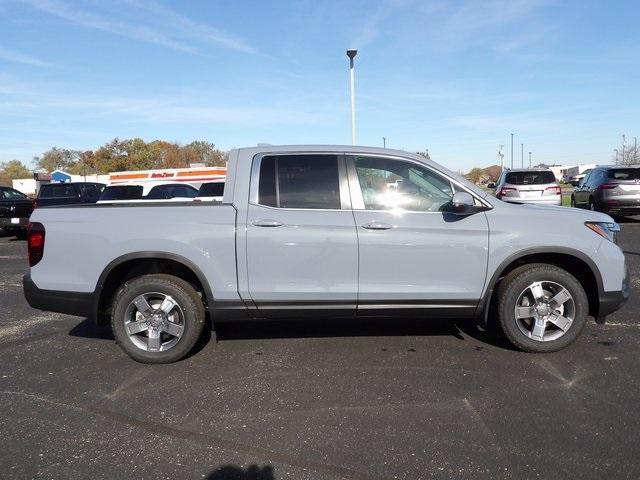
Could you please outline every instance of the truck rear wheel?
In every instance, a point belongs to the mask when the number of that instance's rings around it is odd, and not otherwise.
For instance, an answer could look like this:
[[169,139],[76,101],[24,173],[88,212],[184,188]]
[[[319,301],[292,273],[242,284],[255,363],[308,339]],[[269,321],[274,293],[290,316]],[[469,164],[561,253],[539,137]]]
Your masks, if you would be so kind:
[[201,298],[189,283],[175,276],[163,274],[151,274],[139,277],[125,283],[116,293],[113,300],[111,324],[114,336],[122,349],[134,360],[144,363],[170,363],[181,359],[189,353],[201,335],[205,321],[204,307]]
[[499,321],[501,328],[509,342],[518,349],[530,352],[551,352],[559,350],[570,344],[579,336],[585,325],[588,312],[588,299],[582,286],[570,273],[556,266],[547,264],[529,264],[518,268],[509,273],[501,282],[497,293]]

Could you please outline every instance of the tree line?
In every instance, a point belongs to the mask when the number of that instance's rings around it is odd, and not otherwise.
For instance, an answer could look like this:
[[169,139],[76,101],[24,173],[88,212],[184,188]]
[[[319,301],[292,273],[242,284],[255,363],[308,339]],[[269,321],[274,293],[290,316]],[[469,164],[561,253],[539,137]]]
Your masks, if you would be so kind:
[[[192,163],[199,163],[209,166],[225,166],[227,159],[227,152],[217,149],[212,142],[197,140],[185,145],[161,140],[146,142],[140,138],[126,139],[115,138],[97,149],[85,151],[54,147],[33,159],[33,166],[35,171],[51,172],[55,170],[61,170],[78,175],[101,174],[118,171],[189,167]],[[11,184],[11,180],[18,178],[28,178],[32,176],[32,170],[17,159],[0,163],[0,184]]]

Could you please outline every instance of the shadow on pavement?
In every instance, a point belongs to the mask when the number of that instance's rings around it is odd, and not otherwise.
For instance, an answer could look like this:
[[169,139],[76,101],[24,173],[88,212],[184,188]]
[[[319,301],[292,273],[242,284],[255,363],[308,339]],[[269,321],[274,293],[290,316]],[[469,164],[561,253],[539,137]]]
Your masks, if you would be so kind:
[[231,465],[226,465],[216,469],[207,475],[206,480],[274,480],[273,468],[269,465],[264,466],[252,465],[245,469]]
[[[496,328],[492,326],[485,330],[478,327],[477,322],[473,319],[459,319],[447,318],[439,319],[401,318],[357,319],[335,319],[317,320],[303,319],[256,321],[217,324],[216,329],[217,339],[221,341],[300,338],[362,337],[367,336],[450,336],[465,341],[465,335],[486,344],[509,350],[513,350],[509,343],[501,336]],[[110,326],[98,326],[89,319],[85,319],[69,331],[70,336],[104,340],[114,340]],[[195,355],[212,340],[210,323],[207,319],[203,334],[187,357]]]

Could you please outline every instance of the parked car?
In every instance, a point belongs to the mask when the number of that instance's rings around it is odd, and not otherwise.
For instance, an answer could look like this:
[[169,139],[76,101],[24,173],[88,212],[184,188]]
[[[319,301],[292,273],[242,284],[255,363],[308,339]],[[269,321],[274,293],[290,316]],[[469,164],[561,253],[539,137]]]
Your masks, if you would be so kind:
[[99,198],[101,193],[105,186],[105,184],[93,182],[73,182],[71,183],[53,183],[41,185],[37,196],[36,203],[37,208],[48,206],[76,204],[89,203],[96,203]]
[[388,317],[416,316],[421,319],[470,316],[485,324],[493,313],[510,343],[528,352],[550,352],[566,347],[580,335],[589,314],[601,322],[626,301],[629,291],[625,258],[615,239],[619,226],[606,214],[583,210],[505,203],[434,162],[408,152],[377,148],[337,146],[267,146],[230,151],[223,202],[123,205],[73,206],[35,210],[29,232],[30,271],[23,279],[25,296],[32,307],[91,318],[102,326],[110,324],[117,342],[130,357],[145,363],[173,362],[187,355],[203,332],[207,311],[214,327],[220,322],[254,319]]
[[9,187],[0,186],[0,228],[9,233],[21,236],[25,234],[29,222],[29,218],[34,208],[34,202],[25,195],[17,190]]
[[222,201],[224,192],[225,182],[224,180],[217,181],[204,183],[199,187],[198,194],[194,199],[194,201]]
[[103,191],[98,203],[123,203],[157,201],[183,201],[190,200],[196,197],[198,193],[198,189],[186,183],[166,182],[145,182],[147,183],[135,184],[110,185]]
[[501,175],[496,186],[496,197],[506,202],[519,203],[528,203],[544,205],[562,205],[562,193],[561,188],[552,171],[547,169],[512,169],[510,170],[505,170]]
[[640,214],[640,166],[602,166],[594,169],[588,174],[574,191],[571,198],[572,206],[623,216]]

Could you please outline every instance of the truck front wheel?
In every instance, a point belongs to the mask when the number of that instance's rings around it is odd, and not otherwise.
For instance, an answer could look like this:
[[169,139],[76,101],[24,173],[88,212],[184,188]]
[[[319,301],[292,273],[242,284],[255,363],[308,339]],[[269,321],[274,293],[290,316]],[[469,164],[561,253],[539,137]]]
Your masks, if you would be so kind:
[[570,344],[579,336],[585,325],[588,312],[588,299],[582,286],[570,273],[554,265],[544,264],[528,264],[513,270],[502,280],[497,291],[498,311],[501,328],[510,343],[517,348],[529,352],[550,352],[559,350]]
[[205,321],[204,307],[201,298],[189,283],[175,276],[163,274],[151,274],[139,277],[127,282],[121,286],[114,296],[111,323],[114,336],[122,349],[134,360],[144,363],[170,363],[181,359],[189,353],[201,335]]

